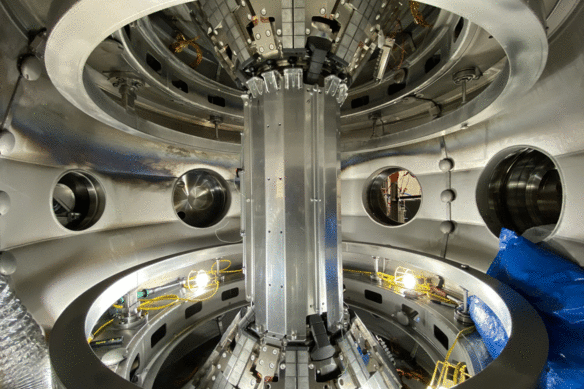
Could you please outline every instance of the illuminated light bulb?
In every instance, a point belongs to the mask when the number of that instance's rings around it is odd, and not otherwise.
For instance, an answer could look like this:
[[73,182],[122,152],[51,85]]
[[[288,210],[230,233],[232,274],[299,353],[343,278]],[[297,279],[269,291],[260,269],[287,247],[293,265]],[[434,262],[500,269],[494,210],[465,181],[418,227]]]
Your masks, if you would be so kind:
[[406,289],[414,289],[417,283],[417,281],[414,275],[408,273],[403,276],[402,281]]
[[197,274],[195,278],[195,283],[196,287],[200,289],[205,288],[208,284],[210,280],[210,278],[208,274],[204,270],[200,270]]

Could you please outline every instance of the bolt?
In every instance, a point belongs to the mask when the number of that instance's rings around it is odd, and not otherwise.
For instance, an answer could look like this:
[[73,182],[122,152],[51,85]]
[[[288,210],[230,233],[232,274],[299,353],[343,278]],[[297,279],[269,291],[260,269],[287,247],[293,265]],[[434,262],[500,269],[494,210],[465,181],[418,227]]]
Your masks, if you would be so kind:
[[310,33],[310,29],[307,28],[306,31],[306,35],[309,35]]
[[246,6],[246,2],[244,1],[242,1],[241,4],[242,7],[245,7]]
[[273,351],[274,356],[275,355],[277,355],[277,351],[275,348]]
[[250,14],[247,15],[248,19],[248,20],[252,20],[252,15]]
[[261,38],[261,34],[259,33],[258,32],[255,36],[256,40],[260,40]]
[[267,351],[267,347],[264,346],[262,349],[263,352],[266,352]]
[[214,377],[213,375],[211,378],[212,381],[215,381],[216,379],[215,375]]
[[272,370],[275,366],[274,363],[270,363],[269,366]]
[[271,31],[269,30],[266,31],[266,36],[269,37],[271,36]]
[[379,20],[380,19],[380,15],[378,15],[380,14],[376,15],[375,20]]
[[468,313],[468,308],[469,310],[468,303],[468,290],[464,288],[460,288],[463,290],[463,313]]
[[310,363],[308,366],[308,367],[310,370],[314,369],[314,364]]
[[449,158],[446,158],[439,161],[439,167],[441,171],[446,172],[451,171],[454,165],[454,164],[453,160]]
[[455,195],[454,191],[450,189],[447,189],[443,191],[440,196],[442,202],[446,203],[450,203],[451,202],[455,199]]
[[227,356],[226,352],[223,352],[222,357],[224,358],[228,357]]
[[275,47],[274,44],[270,44],[269,46],[270,50],[274,50]]
[[261,14],[265,16],[267,13],[266,9],[264,7],[261,11]]
[[252,41],[249,37],[247,40],[248,45],[249,44],[253,43],[252,42]]
[[444,234],[449,234],[455,231],[455,224],[451,221],[444,221],[442,222],[441,222],[439,227],[440,231]]
[[264,365],[264,360],[260,360],[259,363],[260,365]]
[[281,29],[277,29],[276,34],[279,36],[283,35],[282,34],[282,30]]
[[286,368],[286,366],[283,362],[281,365],[280,363],[280,368],[281,370],[285,370]]
[[326,14],[326,10],[324,7],[320,9],[320,14],[322,15]]

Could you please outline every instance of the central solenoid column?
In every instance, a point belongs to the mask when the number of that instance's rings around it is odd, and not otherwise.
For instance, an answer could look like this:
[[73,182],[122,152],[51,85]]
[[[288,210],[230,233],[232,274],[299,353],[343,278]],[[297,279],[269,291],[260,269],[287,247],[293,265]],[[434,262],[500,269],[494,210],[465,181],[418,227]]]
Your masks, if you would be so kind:
[[245,129],[243,141],[242,213],[247,297],[253,304],[256,329],[267,336],[278,339],[303,340],[307,335],[307,316],[326,313],[328,330],[333,333],[340,329],[343,313],[341,271],[340,191],[338,178],[340,169],[339,134],[340,105],[346,97],[347,88],[336,75],[325,78],[324,88],[313,85],[304,85],[302,69],[283,69],[283,75],[277,71],[267,72],[248,81],[250,95],[245,95]]

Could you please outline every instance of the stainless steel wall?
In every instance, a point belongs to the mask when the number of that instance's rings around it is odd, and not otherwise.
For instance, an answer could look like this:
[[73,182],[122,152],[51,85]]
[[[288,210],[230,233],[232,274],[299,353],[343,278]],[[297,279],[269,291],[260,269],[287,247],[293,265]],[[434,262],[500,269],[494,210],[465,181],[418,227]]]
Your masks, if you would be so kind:
[[[239,197],[233,182],[240,155],[227,151],[222,153],[142,139],[107,127],[77,110],[55,90],[44,74],[38,82],[22,81],[14,103],[14,117],[10,130],[16,141],[14,148],[8,153],[10,137],[0,137],[0,189],[10,196],[10,209],[0,216],[0,250],[10,250],[16,256],[18,269],[13,278],[17,292],[40,323],[49,329],[62,310],[80,293],[104,278],[140,262],[194,248],[239,241]],[[547,66],[542,77],[531,91],[495,118],[454,134],[417,144],[368,153],[342,155],[342,228],[344,240],[396,246],[448,257],[486,271],[497,251],[498,240],[487,228],[477,209],[475,194],[478,181],[485,165],[500,151],[517,146],[531,146],[549,154],[559,168],[564,190],[563,210],[558,227],[548,239],[550,245],[583,265],[584,223],[584,179],[580,173],[584,164],[584,137],[582,133],[584,94],[584,8],[580,6],[570,19],[552,38]],[[202,166],[215,170],[230,183],[233,199],[226,220],[214,227],[203,229],[190,228],[177,219],[172,208],[172,185],[176,177],[188,170]],[[371,220],[362,205],[363,187],[368,177],[377,169],[392,166],[405,167],[417,176],[422,186],[423,200],[415,221],[400,227],[384,227]],[[81,169],[94,174],[104,187],[107,196],[105,213],[96,225],[82,233],[65,230],[54,218],[51,210],[51,191],[59,176],[68,169]],[[4,12],[0,13],[0,115],[4,114],[18,74],[16,60],[25,50],[27,41],[9,21]],[[448,185],[448,175],[439,170],[438,161],[447,155],[456,163],[450,179],[457,196],[450,209],[440,201],[440,194]],[[450,218],[456,222],[457,228],[448,238],[439,230],[439,223]]]

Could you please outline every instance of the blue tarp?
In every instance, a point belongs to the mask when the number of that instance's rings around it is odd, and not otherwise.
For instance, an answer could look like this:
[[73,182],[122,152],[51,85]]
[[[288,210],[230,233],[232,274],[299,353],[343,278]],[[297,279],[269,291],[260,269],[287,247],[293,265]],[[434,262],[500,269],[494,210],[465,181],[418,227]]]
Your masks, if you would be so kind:
[[[584,388],[584,269],[568,260],[541,248],[524,238],[517,236],[513,231],[502,229],[500,236],[500,251],[487,272],[491,276],[508,285],[521,295],[534,306],[543,320],[549,336],[550,346],[547,363],[542,374],[540,385],[540,389],[573,389]],[[484,339],[487,345],[490,339]]]
[[469,312],[472,320],[475,324],[475,328],[480,335],[491,357],[494,359],[498,357],[508,341],[508,336],[501,322],[491,309],[482,300],[475,296],[470,296]]

